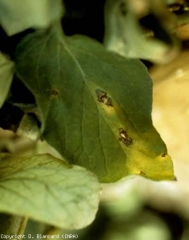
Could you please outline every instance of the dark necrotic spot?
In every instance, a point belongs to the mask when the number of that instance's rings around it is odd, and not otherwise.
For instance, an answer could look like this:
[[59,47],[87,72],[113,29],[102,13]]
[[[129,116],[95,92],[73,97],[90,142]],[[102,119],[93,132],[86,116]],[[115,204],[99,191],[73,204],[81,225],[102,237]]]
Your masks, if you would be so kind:
[[126,10],[126,6],[125,2],[121,2],[120,5],[120,11],[123,16],[125,16],[127,12]]
[[113,106],[111,98],[108,96],[107,97],[107,93],[102,90],[98,89],[97,88],[96,92],[98,100],[98,101],[103,103],[108,106]]
[[146,175],[141,169],[139,175],[145,176]]
[[129,145],[133,144],[133,139],[132,138],[128,136],[127,132],[122,128],[119,128],[119,136],[120,136],[119,140],[123,142],[126,146],[131,146]]
[[165,157],[166,157],[166,153],[164,153],[160,156]]
[[60,92],[56,89],[52,89],[51,92],[51,96],[57,96],[59,93]]

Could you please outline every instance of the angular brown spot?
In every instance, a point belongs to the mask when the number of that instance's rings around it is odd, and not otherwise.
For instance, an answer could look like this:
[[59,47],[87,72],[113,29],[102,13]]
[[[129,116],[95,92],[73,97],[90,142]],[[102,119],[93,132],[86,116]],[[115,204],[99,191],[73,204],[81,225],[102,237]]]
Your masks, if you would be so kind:
[[123,142],[126,146],[131,146],[129,145],[133,144],[133,139],[132,138],[128,136],[127,132],[122,128],[119,128],[119,136],[120,136],[119,140]]
[[113,106],[111,98],[107,96],[107,93],[102,90],[98,89],[97,88],[96,92],[98,100],[98,101],[103,103],[108,106]]
[[166,153],[164,153],[160,156],[165,157],[166,157]]
[[145,176],[146,174],[141,170],[140,169],[139,175]]
[[55,96],[59,95],[59,91],[56,89],[52,89],[51,92],[51,96]]

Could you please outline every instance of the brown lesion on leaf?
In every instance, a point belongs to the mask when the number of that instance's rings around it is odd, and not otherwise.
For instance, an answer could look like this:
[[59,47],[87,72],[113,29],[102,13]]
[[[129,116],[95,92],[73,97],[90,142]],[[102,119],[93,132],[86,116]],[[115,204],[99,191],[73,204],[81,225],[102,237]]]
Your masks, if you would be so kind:
[[139,175],[143,176],[147,175],[141,170],[140,169]]
[[113,106],[111,98],[107,95],[107,93],[100,89],[96,89],[96,93],[97,95],[98,101],[103,103],[108,106],[112,106],[111,107]]
[[166,155],[168,154],[164,153],[160,156],[162,157],[166,157]]
[[57,89],[52,89],[51,92],[51,96],[58,96],[59,94],[59,90]]
[[122,128],[119,128],[119,136],[120,136],[119,140],[123,142],[126,146],[129,146],[133,144],[133,139],[132,138],[128,136],[127,132]]
[[176,181],[178,180],[176,176],[175,175],[173,180]]
[[127,12],[126,7],[126,3],[123,1],[121,1],[119,6],[121,15],[125,16]]

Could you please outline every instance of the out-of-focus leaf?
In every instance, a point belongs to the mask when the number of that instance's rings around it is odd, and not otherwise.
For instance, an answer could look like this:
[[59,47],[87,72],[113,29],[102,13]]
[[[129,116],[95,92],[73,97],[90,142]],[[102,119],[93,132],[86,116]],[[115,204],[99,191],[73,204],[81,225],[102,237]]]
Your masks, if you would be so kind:
[[159,135],[152,125],[151,116],[152,94],[152,83],[147,71],[141,62],[137,60],[125,59],[115,54],[106,51],[102,45],[88,38],[77,36],[69,38],[64,37],[55,27],[47,31],[42,31],[27,36],[19,46],[16,53],[16,69],[19,76],[32,92],[36,98],[39,107],[41,112],[43,127],[43,136],[46,141],[56,149],[69,161],[87,168],[96,174],[102,182],[108,182],[115,181],[125,176],[132,174],[142,175],[149,178],[161,180],[162,179],[173,179],[173,168],[171,159],[167,154],[166,147]]
[[96,178],[93,174],[78,166],[70,166],[64,163],[62,160],[55,158],[49,154],[23,157],[11,157],[1,154],[0,169],[0,194],[1,198],[0,205],[0,211],[17,215],[25,215],[33,219],[57,226],[58,227],[68,229],[76,229],[84,227],[92,222],[98,209],[99,193],[100,185]]
[[13,77],[14,69],[14,65],[12,61],[10,60],[4,55],[0,52],[0,106],[1,108],[8,94]]
[[14,154],[20,154],[25,155],[29,153],[30,154],[32,154],[35,149],[36,145],[36,142],[31,140],[31,139],[21,136],[18,135],[8,130],[4,130],[0,128],[0,153],[3,152]]
[[[146,0],[142,1],[134,0],[107,0],[105,6],[105,30],[104,45],[110,50],[116,52],[125,57],[130,57],[134,58],[147,59],[155,62],[164,63],[171,61],[172,59],[176,57],[179,51],[179,44],[175,37],[172,33],[175,29],[176,23],[174,16],[169,12],[163,0],[156,0],[150,1]],[[142,21],[147,24],[142,25]],[[148,19],[143,19],[148,16]]]
[[53,22],[60,19],[63,13],[62,2],[61,0],[39,0],[35,1],[29,0],[19,0],[15,1],[9,0],[0,0],[0,23],[8,35],[10,36],[17,33],[27,29],[28,28],[45,28],[47,27]]
[[[138,211],[138,214],[133,215],[135,216],[130,216],[130,218],[127,218],[127,215],[121,215],[121,217],[117,218],[108,224],[107,228],[105,229],[108,229],[103,236],[103,240],[126,240],[124,239],[141,240],[151,239],[158,240],[167,240],[171,239],[171,238],[168,227],[167,226],[160,218],[153,213],[151,213],[147,211]],[[111,218],[114,219],[115,215]]]

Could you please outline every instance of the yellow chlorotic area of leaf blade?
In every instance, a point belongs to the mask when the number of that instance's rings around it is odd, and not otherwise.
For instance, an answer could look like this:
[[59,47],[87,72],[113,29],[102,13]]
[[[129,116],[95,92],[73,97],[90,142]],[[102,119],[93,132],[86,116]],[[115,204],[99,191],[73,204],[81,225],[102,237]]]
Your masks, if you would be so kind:
[[[140,134],[136,130],[132,124],[130,124],[128,120],[123,111],[121,111],[119,104],[116,103],[116,100],[111,97],[112,101],[114,104],[114,109],[106,106],[99,108],[99,110],[106,120],[107,124],[111,127],[111,129],[115,136],[117,135],[117,130],[122,126],[127,126],[126,129],[128,128],[127,135],[132,136],[133,140],[135,144],[131,144],[129,147],[122,143],[122,147],[123,147],[127,153],[127,161],[125,167],[130,174],[139,175],[155,180],[162,180],[162,172],[163,174],[164,180],[171,180],[175,179],[173,169],[173,165],[172,161],[170,157],[167,153],[166,148],[163,142],[160,145],[160,137],[158,133],[153,126],[147,131]],[[159,155],[157,155],[163,151],[162,150],[166,151]],[[155,160],[155,166],[153,165]],[[153,139],[153,142],[150,140]],[[105,116],[108,115],[108,117]],[[103,180],[106,181],[106,179]]]
[[90,224],[94,219],[98,208],[100,185],[97,179],[94,175],[83,168],[66,164],[61,160],[47,154],[23,157],[9,157],[11,156],[1,154],[0,169],[0,194],[1,198],[0,205],[0,212],[24,216],[27,216],[35,220],[50,224],[65,229],[75,229],[82,228]]
[[[175,180],[174,174],[173,171],[169,170],[172,169],[173,167],[173,165],[170,156],[166,154],[161,156],[157,156],[157,157],[153,159],[150,157],[146,155],[144,158],[143,154],[139,151],[135,150],[133,150],[128,153],[128,169],[130,166],[130,172],[132,172],[134,174],[149,178],[155,180],[162,180],[162,172],[163,174],[164,180]],[[154,170],[154,161],[156,161],[156,166],[157,164],[156,171],[154,171]],[[135,161],[132,161],[132,160],[134,156]],[[138,166],[140,166],[140,171],[138,167]]]
[[[96,174],[101,182],[113,182],[125,176],[133,174],[139,174],[155,180],[174,179],[173,168],[170,157],[162,158],[160,157],[167,154],[166,146],[152,124],[151,116],[152,94],[152,82],[144,65],[138,60],[125,59],[115,54],[106,51],[102,45],[86,37],[78,36],[67,38],[62,35],[55,27],[48,31],[32,34],[25,38],[18,48],[16,54],[16,66],[17,74],[32,92],[35,96],[43,117],[43,137],[64,156],[66,160],[75,164],[80,165],[90,170]],[[29,64],[24,60],[28,58]]]

